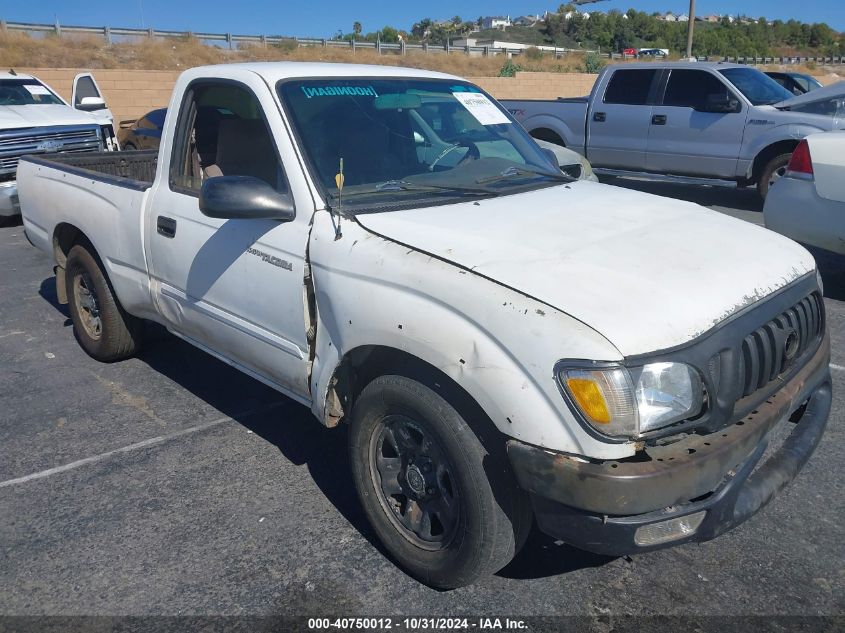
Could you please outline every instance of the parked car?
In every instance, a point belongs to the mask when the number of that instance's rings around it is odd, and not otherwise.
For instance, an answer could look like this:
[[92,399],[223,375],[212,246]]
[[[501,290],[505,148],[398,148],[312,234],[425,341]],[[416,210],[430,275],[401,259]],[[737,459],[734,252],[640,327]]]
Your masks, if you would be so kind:
[[624,56],[635,57],[636,57],[638,52],[636,48],[626,48],[622,51]]
[[669,53],[668,49],[652,48],[640,48],[637,53],[639,57],[668,57]]
[[593,171],[589,162],[586,158],[579,154],[562,146],[546,141],[539,139],[534,140],[544,150],[552,152],[555,156],[555,162],[564,173],[574,178],[587,180],[598,182],[598,178]]
[[[77,340],[92,358],[114,362],[140,350],[146,318],[305,405],[328,428],[348,422],[351,476],[373,531],[396,562],[419,580],[439,588],[465,585],[506,565],[524,543],[535,517],[541,530],[574,546],[613,555],[648,551],[680,542],[710,540],[753,515],[792,479],[820,441],[831,407],[830,349],[816,264],[805,248],[779,235],[692,204],[572,178],[560,172],[507,111],[475,85],[452,75],[396,67],[288,62],[220,65],[187,70],[177,81],[159,152],[24,157],[20,167],[20,194],[27,237],[55,260],[57,298],[68,306]],[[772,433],[789,433],[782,447],[766,451]],[[203,107],[230,113],[222,120],[206,118]]]
[[38,154],[60,152],[89,152],[116,148],[112,116],[106,105],[92,76],[86,73],[76,75],[73,84],[72,107],[51,88],[33,76],[11,72],[0,73],[0,223],[4,223],[20,214],[17,191],[16,172],[19,158],[25,154]]
[[736,181],[741,186],[756,184],[761,197],[765,198],[770,183],[783,171],[800,139],[813,132],[845,128],[845,121],[826,105],[845,97],[845,81],[797,97],[755,68],[734,64],[691,62],[657,62],[609,65],[600,73],[589,97],[553,100],[506,100],[502,102],[534,137],[564,145],[586,156],[598,173],[671,175]]
[[845,255],[845,130],[810,135],[801,141],[793,153],[784,176],[773,185],[764,207],[764,219],[767,227],[801,242]]
[[810,75],[794,72],[767,71],[765,74],[794,94],[799,95],[824,87],[817,79]]
[[121,149],[126,150],[157,149],[159,145],[167,108],[161,108],[149,112],[139,119],[125,120],[120,122],[118,133],[118,138]]

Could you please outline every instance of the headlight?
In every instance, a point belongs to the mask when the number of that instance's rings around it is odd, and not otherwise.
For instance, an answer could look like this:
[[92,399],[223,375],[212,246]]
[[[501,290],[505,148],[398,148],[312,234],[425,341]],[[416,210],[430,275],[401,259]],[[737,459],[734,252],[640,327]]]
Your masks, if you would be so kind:
[[683,363],[661,362],[628,369],[618,366],[602,368],[566,367],[559,370],[559,381],[572,402],[588,423],[602,434],[619,437],[638,437],[645,433],[697,415],[703,407],[703,385],[697,370]]

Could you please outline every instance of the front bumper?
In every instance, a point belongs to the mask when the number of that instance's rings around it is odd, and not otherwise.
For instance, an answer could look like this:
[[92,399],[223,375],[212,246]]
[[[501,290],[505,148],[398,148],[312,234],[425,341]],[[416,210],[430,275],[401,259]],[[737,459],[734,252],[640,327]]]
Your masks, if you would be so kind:
[[[707,541],[743,522],[760,509],[795,476],[813,452],[825,429],[831,406],[831,394],[829,338],[826,334],[818,350],[803,368],[755,410],[731,426],[709,435],[692,435],[670,445],[648,448],[645,458],[595,463],[578,460],[513,440],[508,443],[508,454],[520,486],[531,494],[539,529],[576,547],[602,554],[623,555],[656,549],[689,541]],[[644,544],[638,536],[644,528],[684,517],[702,519],[697,529],[687,529],[660,543]],[[794,426],[782,445],[765,460],[761,460],[780,423]]]
[[0,217],[10,217],[20,215],[20,207],[19,203],[17,185],[16,181],[7,181],[0,184]]

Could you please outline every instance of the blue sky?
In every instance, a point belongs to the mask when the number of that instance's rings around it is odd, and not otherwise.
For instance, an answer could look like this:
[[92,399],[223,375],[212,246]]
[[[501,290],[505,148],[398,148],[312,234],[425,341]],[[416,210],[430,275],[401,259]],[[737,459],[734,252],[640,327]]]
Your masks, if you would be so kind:
[[[447,19],[456,14],[474,21],[479,15],[508,14],[512,16],[554,10],[561,2],[543,3],[537,0],[473,0],[460,3],[434,0],[421,3],[390,0],[370,0],[366,2],[351,2],[347,0],[320,0],[289,2],[282,0],[238,0],[223,2],[211,0],[29,0],[0,0],[0,18],[10,21],[53,22],[56,16],[61,23],[79,25],[104,25],[169,29],[248,34],[272,34],[329,37],[340,29],[347,33],[355,20],[361,21],[365,31],[375,31],[385,25],[407,28],[419,18]],[[841,0],[816,0],[800,3],[790,0],[698,0],[695,7],[698,14],[721,13],[742,13],[774,19],[796,18],[806,22],[825,21],[837,30],[845,31],[845,6]],[[649,12],[660,11],[686,12],[689,4],[683,0],[610,0],[584,8],[617,9],[624,11],[631,7]]]

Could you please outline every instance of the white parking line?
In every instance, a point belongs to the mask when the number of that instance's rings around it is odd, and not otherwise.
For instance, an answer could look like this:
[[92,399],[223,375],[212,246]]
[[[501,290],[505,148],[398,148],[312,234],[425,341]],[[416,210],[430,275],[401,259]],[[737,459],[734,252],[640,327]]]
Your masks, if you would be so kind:
[[[202,431],[232,420],[232,417],[223,417],[205,423],[177,431],[173,433],[152,438],[66,464],[20,477],[0,482],[0,488],[11,486],[45,478],[84,466],[104,461],[114,456],[161,444],[183,436]],[[283,405],[283,401],[250,410],[234,415],[238,418],[246,417],[270,411]]]
[[830,368],[837,371],[841,371],[845,372],[845,366],[830,363]]

